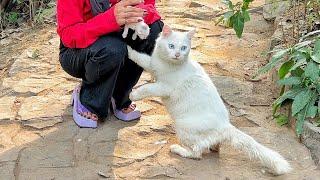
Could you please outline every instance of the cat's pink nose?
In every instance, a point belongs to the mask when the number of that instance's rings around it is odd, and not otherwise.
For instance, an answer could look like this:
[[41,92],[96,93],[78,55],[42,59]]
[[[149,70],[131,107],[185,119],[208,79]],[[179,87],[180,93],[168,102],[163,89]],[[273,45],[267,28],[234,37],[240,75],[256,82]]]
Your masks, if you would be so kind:
[[175,56],[178,57],[180,56],[180,53],[176,53]]

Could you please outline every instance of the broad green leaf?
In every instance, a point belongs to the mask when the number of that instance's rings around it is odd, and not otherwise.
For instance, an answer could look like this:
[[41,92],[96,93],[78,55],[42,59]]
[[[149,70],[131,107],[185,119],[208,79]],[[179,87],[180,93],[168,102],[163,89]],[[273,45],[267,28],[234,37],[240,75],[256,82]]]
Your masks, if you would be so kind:
[[318,95],[315,90],[312,95],[312,97],[308,105],[307,111],[306,113],[306,117],[314,118],[316,115],[318,111],[318,109],[316,105],[315,107],[316,101],[318,99]]
[[316,126],[319,127],[320,127],[320,118],[318,118],[315,123]]
[[295,61],[291,60],[289,61],[288,61],[282,64],[282,65],[279,69],[278,73],[279,79],[283,79],[288,73],[292,66],[293,66],[294,62]]
[[286,92],[276,100],[275,100],[273,104],[276,106],[282,104],[285,100],[289,99],[293,99],[304,89],[292,89]]
[[233,29],[235,30],[238,37],[239,38],[241,38],[243,32],[244,26],[244,18],[242,14],[239,11],[237,12],[232,16],[231,20],[233,23]]
[[312,56],[311,57],[315,62],[320,63],[320,39],[318,39],[315,43]]
[[289,71],[292,71],[299,67],[301,67],[303,65],[307,63],[306,58],[298,60],[298,61],[293,65]]
[[293,103],[292,104],[292,116],[294,116],[302,110],[309,102],[312,97],[312,91],[308,89],[305,89],[298,94],[297,95],[294,99]]
[[244,22],[246,22],[250,21],[250,16],[249,11],[245,10],[244,11],[243,9],[242,14],[243,12]]
[[312,106],[310,105],[307,111],[306,117],[314,118],[316,116],[318,109],[316,106]]
[[287,116],[280,114],[282,115],[280,115],[276,117],[275,118],[278,125],[282,126],[286,124],[288,124],[289,119],[288,118]]
[[278,80],[278,84],[281,85],[297,85],[301,83],[301,79],[300,77],[296,77],[292,76],[293,77],[290,77],[283,79]]
[[276,52],[271,58],[270,62],[263,67],[259,69],[257,74],[260,74],[265,73],[270,70],[277,65],[278,61],[279,63],[287,53],[288,51],[288,49],[284,49],[286,50],[281,50]]
[[311,62],[308,63],[305,69],[305,75],[306,77],[310,77],[313,81],[314,82],[316,82],[319,78],[319,65],[318,65],[315,63],[311,61]]
[[305,119],[306,116],[305,113],[306,115],[305,110],[306,112],[305,108],[303,111],[297,114],[296,130],[297,135],[300,136],[302,134],[303,126]]
[[301,77],[304,72],[304,70],[302,68],[298,67],[297,68],[291,71],[291,75],[294,76]]
[[230,10],[233,10],[234,6],[232,2],[229,0],[222,0],[222,3],[226,5],[227,5]]

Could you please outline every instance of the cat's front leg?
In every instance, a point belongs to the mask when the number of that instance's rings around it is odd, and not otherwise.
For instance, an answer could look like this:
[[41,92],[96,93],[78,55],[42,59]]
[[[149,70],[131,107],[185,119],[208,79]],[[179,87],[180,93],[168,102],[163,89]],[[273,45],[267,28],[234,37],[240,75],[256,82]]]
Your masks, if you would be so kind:
[[133,61],[143,68],[147,71],[151,71],[150,62],[151,64],[151,56],[150,56],[146,54],[140,53],[134,50],[129,46],[127,46],[128,51],[128,55],[129,59]]
[[137,33],[136,30],[132,36],[132,40],[136,40],[137,36]]
[[168,97],[169,95],[167,88],[163,85],[159,83],[149,83],[151,84],[146,84],[132,91],[130,95],[130,99],[134,101],[140,100],[149,97],[155,97],[153,96],[160,97]]
[[125,25],[123,33],[122,32],[122,37],[125,38],[127,37],[129,28],[128,25]]
[[202,153],[198,151],[195,151],[195,150],[188,147],[182,147],[182,146],[178,144],[174,144],[170,146],[170,151],[173,153],[180,155],[182,157],[187,158],[196,159],[198,160],[202,158]]

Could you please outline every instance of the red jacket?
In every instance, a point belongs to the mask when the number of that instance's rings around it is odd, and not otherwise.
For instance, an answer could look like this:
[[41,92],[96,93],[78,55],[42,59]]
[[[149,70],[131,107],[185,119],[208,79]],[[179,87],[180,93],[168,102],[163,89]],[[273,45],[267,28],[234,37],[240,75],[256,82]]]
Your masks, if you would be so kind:
[[[119,31],[120,28],[116,21],[114,13],[114,6],[107,10],[107,11],[96,16],[92,16],[91,9],[90,0],[58,0],[57,7],[57,20],[58,24],[57,31],[63,43],[66,47],[73,48],[85,48],[89,46],[97,40],[101,36],[115,31]],[[144,17],[144,21],[148,24],[151,24],[161,18],[157,11],[155,7],[155,0],[145,0],[143,5],[142,3],[136,6],[147,10],[148,14]],[[115,4],[117,0],[110,0],[110,2],[113,6]]]

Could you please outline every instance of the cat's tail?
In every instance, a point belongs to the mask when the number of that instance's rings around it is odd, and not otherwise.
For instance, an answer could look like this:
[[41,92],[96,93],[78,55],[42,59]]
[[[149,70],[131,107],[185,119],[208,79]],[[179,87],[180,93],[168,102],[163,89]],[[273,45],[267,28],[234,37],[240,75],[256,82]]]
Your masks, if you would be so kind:
[[292,168],[291,167],[289,163],[278,153],[262,145],[257,142],[250,136],[242,132],[232,125],[229,129],[228,127],[227,130],[223,131],[223,134],[226,140],[230,142],[232,146],[247,153],[248,154],[250,158],[252,158],[260,160],[263,165],[271,169],[273,174],[279,175],[284,174],[290,172]]

